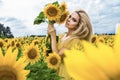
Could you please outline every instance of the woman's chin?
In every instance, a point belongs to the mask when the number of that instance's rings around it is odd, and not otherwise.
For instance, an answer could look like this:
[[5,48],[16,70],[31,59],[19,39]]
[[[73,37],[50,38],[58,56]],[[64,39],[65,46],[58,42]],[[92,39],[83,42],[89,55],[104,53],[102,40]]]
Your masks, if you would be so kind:
[[65,27],[68,27],[68,24],[66,22]]

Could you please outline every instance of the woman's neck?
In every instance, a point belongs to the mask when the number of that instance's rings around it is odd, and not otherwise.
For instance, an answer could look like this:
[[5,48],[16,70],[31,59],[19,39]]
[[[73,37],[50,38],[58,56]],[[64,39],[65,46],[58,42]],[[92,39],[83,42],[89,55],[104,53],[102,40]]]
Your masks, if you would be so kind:
[[68,30],[67,35],[67,36],[71,35],[74,30]]

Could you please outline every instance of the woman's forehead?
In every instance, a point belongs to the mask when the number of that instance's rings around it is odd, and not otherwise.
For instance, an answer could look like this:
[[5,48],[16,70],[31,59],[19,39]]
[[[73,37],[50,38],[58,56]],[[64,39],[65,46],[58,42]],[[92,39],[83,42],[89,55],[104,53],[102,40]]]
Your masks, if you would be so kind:
[[79,15],[75,12],[74,12],[70,15],[73,15],[71,16],[77,19],[80,19]]

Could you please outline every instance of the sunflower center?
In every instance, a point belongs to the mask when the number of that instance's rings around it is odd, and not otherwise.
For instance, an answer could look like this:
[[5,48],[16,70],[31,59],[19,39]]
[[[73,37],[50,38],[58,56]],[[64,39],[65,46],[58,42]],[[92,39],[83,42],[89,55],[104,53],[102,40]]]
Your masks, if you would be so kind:
[[8,44],[7,47],[7,49],[11,46]]
[[120,74],[116,75],[112,77],[109,77],[109,80],[120,80]]
[[8,40],[5,40],[5,42],[8,42]]
[[96,40],[96,37],[93,37],[91,41],[92,41],[93,44]]
[[40,43],[37,41],[34,42],[35,46],[36,45]]
[[16,47],[20,47],[20,44],[18,43],[17,42]]
[[66,19],[67,15],[62,15],[60,19],[60,21],[64,21]]
[[15,46],[13,45],[15,44],[13,40],[11,43],[11,46]]
[[52,17],[56,16],[57,15],[57,11],[56,8],[52,7],[51,7],[47,10],[47,14]]
[[11,71],[9,71],[3,70],[5,71],[0,71],[0,80],[17,80],[17,78],[15,74]]
[[30,59],[35,59],[37,55],[37,51],[35,49],[31,49],[30,51],[29,49],[28,56]]
[[50,59],[50,63],[53,65],[56,65],[58,61],[56,58],[57,57],[53,57]]
[[2,41],[1,43],[0,41],[0,47],[4,46],[3,45]]
[[98,41],[102,43],[105,41],[101,39]]

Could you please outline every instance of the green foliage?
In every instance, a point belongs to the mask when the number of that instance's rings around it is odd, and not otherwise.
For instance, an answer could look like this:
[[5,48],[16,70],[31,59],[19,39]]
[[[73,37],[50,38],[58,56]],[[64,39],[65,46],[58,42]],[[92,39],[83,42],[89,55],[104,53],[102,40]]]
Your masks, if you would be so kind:
[[[54,24],[56,21],[53,20],[51,21],[46,18],[43,11],[41,11],[37,17],[36,17],[34,21],[34,25],[37,24],[37,25],[42,23],[45,22]],[[59,6],[59,5],[58,1],[56,1],[51,4],[53,4]],[[47,3],[46,7],[48,5]],[[50,3],[49,2],[49,4],[50,4]]]
[[3,48],[1,48],[3,56],[4,55],[5,57],[5,49]]
[[56,5],[60,6],[59,5],[58,1],[53,2],[52,4]]
[[46,41],[46,46],[48,49],[52,49],[51,46],[51,36],[48,34]]
[[32,65],[29,64],[26,68],[27,69],[31,70],[30,71],[30,74],[28,75],[27,80],[59,80],[63,77],[58,76],[57,74],[57,70],[48,68],[47,65],[47,64],[44,60],[43,54],[42,56],[41,54],[41,59],[39,61]]
[[4,34],[0,34],[0,38],[5,39],[6,37]]
[[21,54],[23,54],[21,49],[18,49],[18,53],[16,61],[17,60],[23,55]]
[[38,16],[37,17],[36,19],[35,17],[34,24],[42,24],[40,23],[45,22],[45,17],[43,12],[40,12]]

